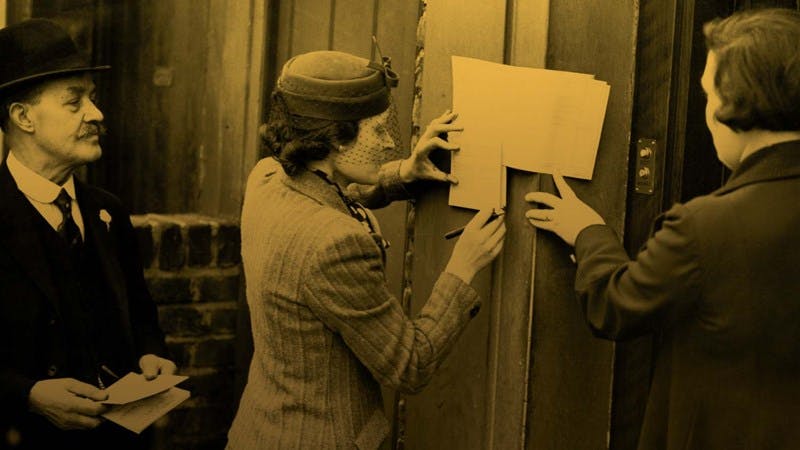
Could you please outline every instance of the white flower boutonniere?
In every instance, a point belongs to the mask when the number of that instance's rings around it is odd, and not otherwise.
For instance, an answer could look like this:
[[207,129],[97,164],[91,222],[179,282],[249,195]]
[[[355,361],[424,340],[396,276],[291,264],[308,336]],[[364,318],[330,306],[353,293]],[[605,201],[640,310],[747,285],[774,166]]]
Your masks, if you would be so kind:
[[111,216],[106,209],[101,209],[99,212],[99,216],[100,220],[104,222],[108,232],[110,229],[112,217]]

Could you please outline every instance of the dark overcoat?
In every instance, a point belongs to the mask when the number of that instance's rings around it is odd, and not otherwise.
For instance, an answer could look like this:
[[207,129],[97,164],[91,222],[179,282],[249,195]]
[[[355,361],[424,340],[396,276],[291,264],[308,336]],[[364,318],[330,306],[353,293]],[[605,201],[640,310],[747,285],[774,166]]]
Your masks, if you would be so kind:
[[636,258],[631,262],[608,226],[591,226],[581,233],[576,242],[577,271],[576,288],[590,324],[598,335],[619,339],[657,332],[655,365],[639,447],[643,450],[659,449],[734,450],[800,449],[800,300],[800,140],[771,146],[748,156],[721,189],[670,209],[656,223],[656,231]]
[[[43,418],[28,411],[28,392],[37,381],[54,378],[74,377],[65,368],[70,366],[67,356],[63,310],[64,293],[59,291],[52,265],[48,264],[41,232],[44,219],[18,188],[6,165],[0,166],[0,407],[1,449],[10,429],[13,437],[19,433],[25,448],[50,448],[52,444],[64,448],[90,448],[93,436],[101,434],[127,436],[134,434],[109,423],[104,424],[99,432],[60,431]],[[98,188],[90,186],[76,179],[76,195],[84,222],[88,245],[93,245],[102,269],[97,274],[108,288],[109,311],[113,311],[105,330],[114,330],[115,336],[106,336],[121,345],[116,349],[117,373],[138,369],[138,359],[146,353],[167,356],[164,338],[158,324],[156,307],[146,286],[134,231],[128,214],[115,196]],[[120,448],[120,443],[106,440],[103,448]]]

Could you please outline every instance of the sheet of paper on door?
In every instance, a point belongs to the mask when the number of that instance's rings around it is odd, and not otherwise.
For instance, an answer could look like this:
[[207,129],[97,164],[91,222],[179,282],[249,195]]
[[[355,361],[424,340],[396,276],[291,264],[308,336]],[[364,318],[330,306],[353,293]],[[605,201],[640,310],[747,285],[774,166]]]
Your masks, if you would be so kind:
[[452,158],[452,172],[459,180],[459,185],[451,186],[449,205],[475,209],[505,206],[505,167],[548,174],[557,169],[565,176],[591,180],[608,99],[610,86],[588,74],[511,66],[471,58],[452,56],[453,108],[459,115],[458,121],[464,128],[463,133],[454,133],[451,139],[462,147]]

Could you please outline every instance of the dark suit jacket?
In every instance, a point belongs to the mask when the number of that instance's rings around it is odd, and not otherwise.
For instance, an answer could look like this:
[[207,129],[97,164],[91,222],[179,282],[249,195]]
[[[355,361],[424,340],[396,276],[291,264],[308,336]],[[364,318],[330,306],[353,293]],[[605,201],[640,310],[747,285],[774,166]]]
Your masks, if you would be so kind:
[[575,245],[578,264],[576,286],[589,322],[599,336],[620,339],[658,331],[659,345],[639,449],[758,450],[800,448],[800,234],[800,140],[773,146],[749,156],[718,191],[672,208],[657,221],[657,230],[634,261],[629,261],[620,243],[607,226],[593,226],[581,232]]
[[[27,411],[28,392],[37,380],[69,376],[60,369],[66,366],[62,325],[59,305],[61,293],[57,291],[44,252],[36,221],[44,220],[16,185],[6,165],[0,166],[0,427],[3,433],[10,426],[23,433],[23,438],[28,440],[50,434],[59,435],[55,428]],[[156,307],[150,296],[145,283],[134,232],[128,215],[117,198],[105,191],[82,183],[76,179],[76,193],[87,233],[92,238],[104,271],[96,276],[104,277],[113,294],[107,301],[114,303],[118,330],[126,345],[118,350],[129,362],[131,368],[136,368],[140,355],[151,353],[166,356],[167,352],[162,334],[158,325]],[[108,227],[100,218],[100,210],[105,210],[111,217]]]

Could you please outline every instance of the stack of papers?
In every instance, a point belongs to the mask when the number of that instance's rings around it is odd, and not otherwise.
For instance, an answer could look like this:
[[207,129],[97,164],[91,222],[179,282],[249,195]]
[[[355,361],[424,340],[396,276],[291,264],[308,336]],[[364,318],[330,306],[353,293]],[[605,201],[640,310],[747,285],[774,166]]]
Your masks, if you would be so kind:
[[534,172],[551,173],[557,169],[562,175],[591,180],[610,89],[609,85],[587,74],[511,66],[466,57],[452,56],[453,88],[453,108],[459,115],[458,122],[465,128],[461,134],[453,134],[451,139],[462,147],[452,157],[452,172],[459,180],[459,184],[451,186],[449,205],[475,209],[505,207],[505,167]]
[[111,421],[138,434],[158,419],[190,397],[189,391],[175,387],[179,383],[187,379],[187,376],[169,375],[160,375],[154,379],[149,381],[141,374],[129,373],[106,389],[108,399],[100,403],[112,405],[109,411],[101,416]]

